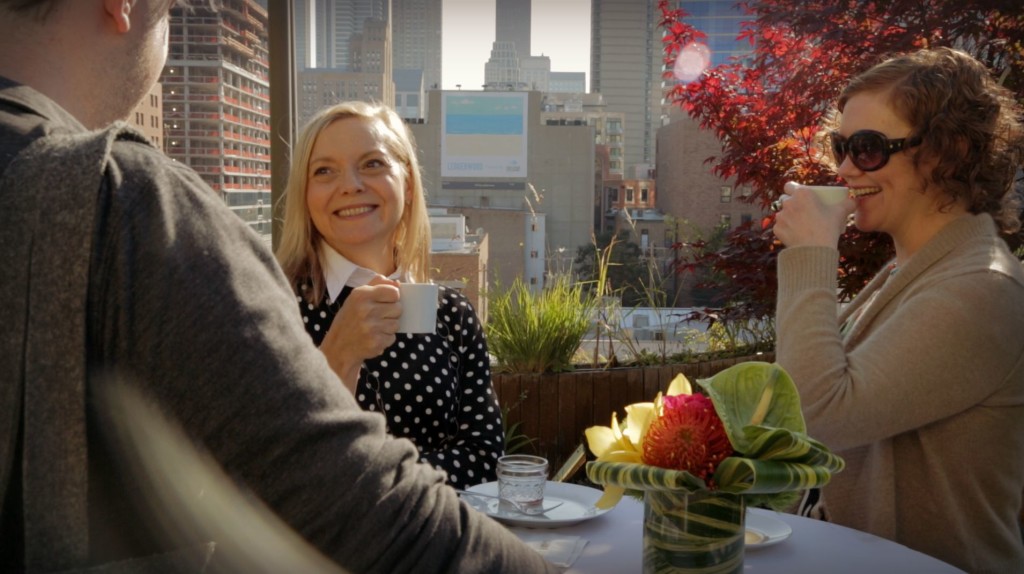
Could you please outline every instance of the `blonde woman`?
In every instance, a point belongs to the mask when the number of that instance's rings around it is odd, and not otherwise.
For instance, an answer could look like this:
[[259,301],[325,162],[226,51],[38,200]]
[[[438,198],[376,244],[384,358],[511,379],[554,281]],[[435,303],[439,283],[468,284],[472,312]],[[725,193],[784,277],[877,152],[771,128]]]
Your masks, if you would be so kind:
[[411,439],[419,449],[423,460],[446,472],[449,483],[459,488],[494,480],[496,459],[503,453],[503,434],[500,409],[490,379],[487,349],[483,329],[469,301],[460,293],[440,286],[436,334],[396,334],[401,309],[398,282],[427,282],[430,235],[424,192],[413,139],[402,120],[389,107],[362,102],[345,102],[322,110],[309,122],[298,139],[285,198],[285,220],[277,256],[295,292],[307,331],[362,408],[384,414],[390,434]]

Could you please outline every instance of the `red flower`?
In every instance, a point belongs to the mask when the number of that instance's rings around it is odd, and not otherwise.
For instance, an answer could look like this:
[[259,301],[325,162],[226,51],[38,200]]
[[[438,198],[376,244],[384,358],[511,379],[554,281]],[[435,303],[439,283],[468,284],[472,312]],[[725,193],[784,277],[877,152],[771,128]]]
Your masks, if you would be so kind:
[[643,440],[642,459],[644,463],[664,468],[686,471],[706,481],[715,471],[720,462],[733,454],[732,446],[711,400],[703,395],[697,394],[664,396],[662,413],[651,424]]

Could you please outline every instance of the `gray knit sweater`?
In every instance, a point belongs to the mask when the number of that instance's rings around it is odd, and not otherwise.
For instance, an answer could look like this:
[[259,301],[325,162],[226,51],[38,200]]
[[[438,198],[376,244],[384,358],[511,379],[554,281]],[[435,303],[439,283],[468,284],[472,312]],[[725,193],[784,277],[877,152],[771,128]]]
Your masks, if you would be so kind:
[[809,432],[845,458],[847,465],[824,490],[826,505],[837,523],[883,536],[975,573],[1024,572],[1024,552],[1018,518],[1024,484],[1024,269],[998,236],[991,216],[966,216],[949,224],[894,274],[880,273],[837,318],[835,297],[838,254],[835,249],[812,247],[787,248],[779,256],[778,333],[777,360],[792,376],[800,392]]
[[[417,451],[410,441],[388,438],[380,415],[362,412],[305,333],[290,288],[267,247],[194,172],[142,142],[116,142],[100,190],[65,189],[97,204],[93,237],[66,236],[61,229],[42,229],[24,241],[91,245],[85,325],[89,374],[83,382],[88,401],[96,396],[97,374],[114,371],[150,398],[236,481],[323,553],[351,572],[546,572],[555,570],[498,524],[462,504],[437,471],[417,461]],[[96,431],[97,412],[90,410],[86,418],[89,473],[86,491],[67,494],[87,497],[89,564],[165,549],[138,534],[145,510],[124,501],[140,488],[114,464],[119,456]],[[55,131],[82,132],[77,122],[42,94],[0,78],[0,173],[13,155],[40,134]],[[6,274],[0,276],[0,306],[22,301],[23,286]],[[37,287],[32,296],[47,297],[47,290],[61,290],[61,282]],[[5,372],[18,368],[20,356],[2,356]],[[25,309],[13,309],[6,316],[24,316]],[[61,165],[45,165],[38,169],[61,170]],[[3,527],[20,529],[7,518]],[[0,538],[15,539],[10,532],[0,532]]]

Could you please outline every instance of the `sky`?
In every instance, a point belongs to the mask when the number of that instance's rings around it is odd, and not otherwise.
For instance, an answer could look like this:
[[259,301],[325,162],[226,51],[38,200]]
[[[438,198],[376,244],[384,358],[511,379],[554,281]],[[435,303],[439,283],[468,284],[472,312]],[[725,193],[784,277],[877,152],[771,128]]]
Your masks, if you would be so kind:
[[[460,83],[463,89],[481,90],[484,83],[484,68],[495,38],[495,0],[443,0],[442,47],[442,89],[455,90]],[[590,0],[533,0],[531,8],[531,56],[550,56],[552,72],[585,72],[587,76],[586,85],[589,90],[590,14]]]

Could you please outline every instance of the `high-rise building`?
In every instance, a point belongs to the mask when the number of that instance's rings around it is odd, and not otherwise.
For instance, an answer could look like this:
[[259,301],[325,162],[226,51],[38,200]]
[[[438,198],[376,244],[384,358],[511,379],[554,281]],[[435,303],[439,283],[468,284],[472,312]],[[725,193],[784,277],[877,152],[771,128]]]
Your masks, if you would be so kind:
[[490,58],[485,65],[485,90],[535,90],[544,92],[548,90],[551,71],[551,62],[549,56],[531,56],[531,0],[496,0],[496,14],[495,39]]
[[393,67],[396,73],[415,70],[421,71],[425,90],[441,89],[442,43],[442,0],[391,0],[392,41]]
[[532,0],[496,0],[495,5],[496,27],[495,42],[511,42],[520,58],[531,56],[531,6]]
[[624,171],[627,178],[646,179],[654,165],[657,130],[662,120],[662,83],[661,74],[663,67],[661,35],[658,26],[660,15],[656,0],[593,0],[591,11],[592,24],[591,39],[591,92],[601,93],[609,112],[618,112],[624,114]]
[[748,40],[738,40],[742,22],[750,18],[743,13],[734,0],[676,0],[678,4],[687,14],[684,21],[706,34],[706,44],[709,49],[711,58],[710,66],[716,66],[725,62],[734,57],[743,57],[751,53],[752,49]]
[[[301,12],[301,17],[313,20],[300,20],[300,14],[296,15],[296,29],[304,32],[299,42],[307,46],[323,46],[326,51],[322,58],[318,55],[314,66],[301,69],[297,74],[297,95],[298,125],[302,124],[323,107],[346,100],[378,101],[390,106],[395,105],[395,87],[392,62],[391,0],[305,0],[309,2]],[[315,36],[316,42],[309,41]]]
[[168,58],[162,75],[165,151],[169,156],[192,167],[225,201],[230,208],[269,242],[271,229],[269,65],[266,10],[253,0],[224,0],[218,11],[201,7],[172,9],[170,24]]

